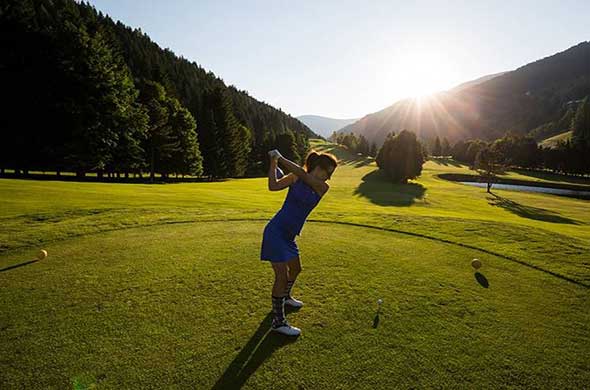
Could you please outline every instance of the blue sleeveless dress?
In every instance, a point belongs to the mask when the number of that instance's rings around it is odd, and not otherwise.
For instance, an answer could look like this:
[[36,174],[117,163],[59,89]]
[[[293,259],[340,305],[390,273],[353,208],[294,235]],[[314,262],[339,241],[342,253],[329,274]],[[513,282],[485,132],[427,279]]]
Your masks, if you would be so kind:
[[[267,260],[273,262],[285,262],[299,255],[299,251],[295,239],[296,235],[300,235],[304,223],[307,217],[319,202],[321,198],[312,188],[300,179],[289,186],[288,192],[282,207],[267,224],[264,230],[261,248],[261,260]],[[277,167],[277,178],[284,176],[283,172]]]

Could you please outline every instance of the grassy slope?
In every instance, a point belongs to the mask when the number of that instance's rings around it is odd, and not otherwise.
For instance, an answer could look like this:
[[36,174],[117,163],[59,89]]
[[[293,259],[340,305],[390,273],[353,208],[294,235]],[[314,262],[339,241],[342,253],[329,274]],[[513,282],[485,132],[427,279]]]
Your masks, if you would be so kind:
[[553,148],[555,147],[560,143],[566,142],[567,141],[571,139],[572,135],[572,131],[568,131],[556,135],[551,137],[544,140],[539,143],[540,146]]
[[[335,151],[345,162],[334,176],[330,192],[310,217],[311,221],[341,222],[375,226],[426,237],[327,223],[308,223],[300,239],[305,269],[297,291],[309,305],[291,318],[306,331],[300,342],[288,343],[265,335],[270,270],[256,261],[263,223],[280,205],[285,194],[265,191],[265,179],[231,180],[219,183],[141,185],[0,180],[0,268],[24,262],[41,246],[49,248],[48,261],[0,272],[5,288],[0,291],[0,329],[10,360],[0,360],[0,383],[30,387],[39,384],[62,387],[64,382],[97,383],[102,387],[117,387],[117,383],[208,386],[235,383],[268,388],[281,385],[304,388],[328,387],[455,386],[469,382],[478,387],[536,386],[577,387],[588,381],[590,355],[588,293],[590,279],[588,202],[547,195],[497,191],[498,199],[478,189],[437,179],[437,172],[465,172],[465,167],[427,163],[422,177],[410,186],[395,186],[380,179],[373,165],[355,159],[330,144],[316,144],[316,148]],[[472,257],[482,257],[490,287],[484,290],[474,279],[467,264]],[[378,329],[371,328],[376,297],[383,297],[386,302]],[[253,222],[192,222],[222,219],[258,219]],[[504,257],[537,267],[533,269]],[[275,384],[277,370],[282,374]]]

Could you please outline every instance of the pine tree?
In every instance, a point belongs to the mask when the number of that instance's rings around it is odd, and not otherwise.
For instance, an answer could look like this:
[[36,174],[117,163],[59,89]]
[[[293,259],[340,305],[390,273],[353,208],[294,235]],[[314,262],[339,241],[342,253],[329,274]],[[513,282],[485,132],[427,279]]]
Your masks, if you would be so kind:
[[342,144],[352,153],[357,153],[358,147],[358,142],[359,142],[355,134],[353,133],[347,133],[349,134],[345,134],[342,140]]
[[113,149],[112,156],[112,160],[109,165],[112,171],[119,172],[125,172],[126,176],[131,171],[138,172],[145,163],[145,152],[141,146],[147,134],[149,118],[146,109],[138,103],[139,91],[136,89],[127,67],[120,57],[113,55],[118,67],[121,71],[113,74],[116,79],[116,89],[119,100],[110,102],[118,106],[112,113],[117,135],[117,142]]
[[234,175],[237,177],[241,177],[245,175],[249,166],[251,156],[252,146],[252,131],[247,127],[243,125],[238,125],[238,143],[240,146],[237,152],[238,154],[235,160],[236,163],[234,168],[235,170]]
[[202,119],[200,129],[198,132],[199,141],[203,155],[204,173],[212,177],[223,177],[223,173],[227,170],[226,165],[226,161],[223,155],[223,151],[213,108],[214,102],[214,97],[210,92],[204,95],[204,107],[201,116]]
[[438,136],[435,139],[432,150],[432,153],[430,153],[434,156],[441,156],[442,152],[442,149],[440,140]]
[[121,122],[118,133],[117,144],[113,149],[112,160],[110,167],[112,171],[119,172],[124,172],[127,178],[129,172],[139,173],[145,164],[145,151],[142,146],[142,143],[145,139],[149,123],[149,118],[144,107],[138,104],[133,103]]
[[407,180],[416,178],[421,174],[422,166],[424,162],[424,152],[422,146],[416,138],[415,134],[404,129],[399,135],[393,136],[389,135],[380,149],[376,159],[378,167],[386,172],[393,182],[398,183],[407,183]]
[[173,153],[178,152],[180,145],[179,141],[174,135],[170,120],[171,120],[170,103],[163,86],[156,82],[150,81],[145,81],[140,87],[140,93],[139,100],[146,110],[149,118],[148,129],[144,144],[147,153],[146,160],[150,174],[150,181],[155,181],[155,172],[165,173],[166,162],[171,158]]
[[449,142],[447,138],[445,137],[442,142],[441,149],[441,155],[444,156],[449,156],[451,151],[450,143]]
[[292,161],[301,161],[301,156],[299,155],[298,148],[294,134],[290,129],[286,129],[286,131],[278,135],[276,141],[276,149],[278,149],[284,157]]
[[227,170],[221,174],[225,177],[236,177],[238,168],[240,151],[238,150],[241,148],[238,130],[239,124],[233,114],[231,106],[231,101],[222,89],[216,89],[219,99],[219,105],[215,107],[215,112],[216,122],[218,126],[219,134],[224,158],[227,162]]
[[[232,103],[230,97],[224,89],[218,87],[208,91],[205,104],[206,108],[211,110],[215,127],[212,134],[207,135],[213,138],[209,140],[214,155],[218,155],[223,161],[216,161],[211,165],[215,168],[215,172],[211,172],[214,176],[221,177],[235,177],[245,174],[247,159],[250,150],[244,149],[249,147],[242,144],[242,138],[249,141],[249,137],[243,136],[245,133],[241,129],[239,124],[232,111]],[[205,132],[211,129],[204,129]]]
[[309,141],[308,137],[303,133],[301,132],[296,132],[298,133],[294,133],[296,138],[296,142],[298,147],[298,154],[300,157],[299,161],[297,161],[298,163],[303,164],[304,162],[303,160],[307,154],[310,148]]
[[373,157],[376,157],[378,152],[376,143],[372,141],[370,150],[369,155]]
[[66,101],[66,111],[72,113],[71,130],[66,159],[79,174],[93,170],[101,171],[115,166],[115,159],[120,168],[129,169],[138,162],[138,140],[145,131],[146,118],[144,112],[135,103],[137,92],[124,64],[117,60],[101,33],[97,32],[91,37],[83,27],[77,27],[66,21],[65,28],[73,40],[73,53],[64,59],[66,66],[65,71],[71,84],[69,94]]
[[358,139],[357,153],[361,153],[361,154],[366,156],[369,155],[369,144],[366,138],[361,134]]
[[590,106],[589,99],[587,96],[579,105],[576,111],[576,113],[572,120],[571,131],[572,129],[572,144],[577,147],[584,148],[590,148]]
[[177,99],[173,98],[168,98],[169,124],[173,137],[178,141],[179,147],[171,153],[169,164],[169,172],[185,175],[190,175],[197,176],[202,174],[202,158],[196,132],[196,122],[192,115],[187,109],[183,107]]

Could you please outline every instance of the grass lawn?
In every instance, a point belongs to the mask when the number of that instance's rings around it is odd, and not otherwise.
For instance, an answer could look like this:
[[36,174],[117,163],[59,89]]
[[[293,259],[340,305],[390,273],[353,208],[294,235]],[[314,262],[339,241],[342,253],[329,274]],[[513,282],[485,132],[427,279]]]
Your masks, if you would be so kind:
[[[297,389],[346,388],[582,388],[590,382],[590,202],[550,195],[495,190],[493,197],[483,190],[439,179],[437,175],[444,172],[467,173],[465,166],[427,162],[421,178],[405,186],[387,183],[370,160],[357,159],[329,143],[315,143],[315,148],[334,151],[343,162],[331,181],[331,190],[310,217],[298,241],[304,269],[294,291],[307,305],[287,316],[304,333],[296,342],[268,333],[272,270],[258,259],[264,222],[280,207],[286,192],[268,192],[265,178],[206,183],[152,185],[0,180],[0,334],[2,341],[0,388],[293,388]],[[474,274],[469,263],[475,256],[485,263],[480,274]],[[42,247],[50,252],[46,260],[27,264]],[[385,300],[381,312],[377,315],[376,299]]]

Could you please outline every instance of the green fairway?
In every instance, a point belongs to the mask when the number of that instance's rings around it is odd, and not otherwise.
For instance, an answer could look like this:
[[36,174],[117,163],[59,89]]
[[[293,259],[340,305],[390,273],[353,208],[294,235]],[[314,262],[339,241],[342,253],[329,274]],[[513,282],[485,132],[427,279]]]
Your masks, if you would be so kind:
[[[343,162],[330,182],[331,189],[311,216],[298,239],[304,268],[293,293],[306,303],[300,311],[288,313],[288,320],[304,332],[296,341],[268,333],[272,272],[268,264],[258,260],[264,222],[280,207],[286,192],[268,192],[265,178],[227,180],[222,182],[152,185],[0,180],[0,334],[2,338],[0,388],[237,388],[388,388],[584,388],[590,379],[590,202],[550,195],[505,191],[486,194],[484,190],[439,179],[440,172],[469,173],[467,168],[453,162],[426,162],[421,178],[407,185],[393,185],[382,177],[371,160],[357,159],[331,144],[315,142],[316,149],[334,151]],[[519,179],[559,181],[559,177],[531,177],[522,172],[508,174]],[[49,251],[48,259],[30,262],[41,247]],[[477,276],[469,264],[474,257],[485,264]],[[378,298],[385,300],[380,315],[376,316]]]

